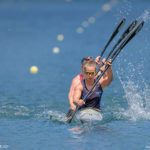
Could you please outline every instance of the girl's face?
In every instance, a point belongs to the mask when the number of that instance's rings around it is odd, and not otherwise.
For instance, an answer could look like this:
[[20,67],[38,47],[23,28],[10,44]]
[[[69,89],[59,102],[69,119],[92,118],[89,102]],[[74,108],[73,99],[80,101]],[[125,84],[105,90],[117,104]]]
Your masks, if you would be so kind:
[[86,80],[90,80],[88,81],[94,80],[96,72],[96,66],[85,66],[85,67],[82,72],[83,72],[83,78]]

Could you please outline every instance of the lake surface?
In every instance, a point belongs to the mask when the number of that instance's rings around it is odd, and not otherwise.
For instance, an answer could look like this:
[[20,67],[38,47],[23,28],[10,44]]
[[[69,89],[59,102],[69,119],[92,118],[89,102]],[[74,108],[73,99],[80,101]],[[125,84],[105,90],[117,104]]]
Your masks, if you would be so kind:
[[[18,1],[0,1],[0,86],[0,149],[17,150],[91,150],[127,150],[145,150],[150,149],[150,66],[149,60],[150,54],[150,2],[146,0],[120,1],[115,0],[109,1],[93,0],[89,0],[43,1]],[[112,67],[114,75],[114,79],[110,86],[105,89],[102,99],[103,119],[99,124],[93,126],[87,125],[82,125],[78,122],[74,120],[71,124],[64,123],[64,117],[69,108],[68,97],[68,93],[72,79],[80,72],[80,64],[83,57],[91,56],[94,58],[99,55],[117,25],[122,18],[126,18],[126,22],[123,28],[108,48],[104,56],[109,52],[121,34],[134,19],[145,21],[144,27],[125,47],[114,62]],[[37,66],[39,70],[35,75],[30,72],[30,66]]]

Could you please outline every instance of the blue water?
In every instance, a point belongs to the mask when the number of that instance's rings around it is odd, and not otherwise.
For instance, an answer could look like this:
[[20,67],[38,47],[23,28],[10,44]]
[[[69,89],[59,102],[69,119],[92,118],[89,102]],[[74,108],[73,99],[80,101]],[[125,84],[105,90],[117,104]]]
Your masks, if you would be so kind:
[[[150,2],[146,0],[135,0],[131,1],[125,0],[120,2],[116,0],[110,1],[93,0],[89,1],[63,0],[61,1],[1,1],[0,4],[0,95],[0,149],[17,150],[56,150],[60,149],[65,150],[100,150],[98,149],[107,150],[145,150],[150,149],[150,76],[149,70],[150,66],[149,60],[150,52],[149,48],[150,30]],[[98,56],[106,43],[115,27],[124,16],[127,20],[125,26],[121,32],[127,27],[132,20],[137,19],[140,23],[141,19],[145,21],[144,27],[138,34],[123,50],[114,62],[112,67],[114,75],[114,79],[111,85],[104,90],[104,94],[102,98],[102,106],[104,113],[104,118],[101,123],[94,126],[84,126],[75,121],[70,124],[64,123],[64,114],[69,110],[68,93],[72,78],[80,72],[80,62],[83,57],[91,56],[94,57]],[[35,64],[39,69],[38,74],[31,74],[29,68]],[[118,39],[118,35],[107,50],[106,55]],[[58,41],[57,39],[58,34],[64,35],[64,41]],[[54,46],[60,49],[59,53],[53,53]]]

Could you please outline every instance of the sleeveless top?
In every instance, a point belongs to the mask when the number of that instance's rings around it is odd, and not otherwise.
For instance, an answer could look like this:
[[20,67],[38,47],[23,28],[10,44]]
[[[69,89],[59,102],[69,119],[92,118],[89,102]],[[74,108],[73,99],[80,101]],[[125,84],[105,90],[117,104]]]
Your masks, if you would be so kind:
[[[101,99],[103,92],[103,90],[100,84],[101,83],[98,83],[95,88],[92,92],[86,99],[85,104],[80,107],[81,108],[89,107],[96,108],[100,109],[100,105]],[[89,91],[86,86],[85,81],[86,80],[82,80],[81,82],[83,87],[82,96],[81,94],[81,99],[83,99],[88,92]]]

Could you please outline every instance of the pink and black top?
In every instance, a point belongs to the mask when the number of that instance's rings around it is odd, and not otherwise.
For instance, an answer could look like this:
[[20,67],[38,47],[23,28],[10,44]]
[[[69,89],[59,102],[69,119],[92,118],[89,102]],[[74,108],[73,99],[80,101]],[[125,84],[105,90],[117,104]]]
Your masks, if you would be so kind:
[[[88,107],[96,108],[100,109],[101,98],[103,93],[103,90],[100,84],[101,83],[98,83],[95,88],[93,92],[87,97],[84,105],[79,108],[83,108]],[[86,86],[85,82],[86,81],[82,79],[81,82],[83,87],[82,96],[81,94],[81,99],[83,99],[88,92],[89,91]]]

